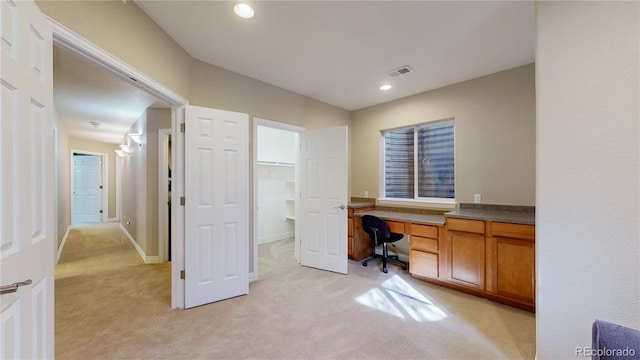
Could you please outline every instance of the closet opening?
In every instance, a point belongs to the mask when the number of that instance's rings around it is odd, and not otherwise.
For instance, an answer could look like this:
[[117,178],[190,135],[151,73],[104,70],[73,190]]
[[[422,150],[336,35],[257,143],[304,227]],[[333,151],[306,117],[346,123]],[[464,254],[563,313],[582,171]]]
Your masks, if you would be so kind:
[[302,129],[297,127],[262,119],[254,119],[255,154],[254,155],[254,279],[267,278],[277,267],[280,262],[299,262],[299,225],[296,220],[298,214],[299,196],[299,168],[298,163],[299,133]]

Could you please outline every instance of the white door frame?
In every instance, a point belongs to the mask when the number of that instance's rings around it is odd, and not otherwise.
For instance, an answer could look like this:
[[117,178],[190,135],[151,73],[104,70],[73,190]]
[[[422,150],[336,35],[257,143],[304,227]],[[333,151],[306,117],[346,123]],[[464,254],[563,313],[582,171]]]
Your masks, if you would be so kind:
[[87,155],[100,156],[101,160],[101,172],[102,192],[101,196],[102,206],[101,223],[106,223],[108,219],[109,204],[108,201],[108,191],[109,187],[108,178],[108,154],[95,152],[76,149],[70,149],[70,182],[71,190],[70,188],[71,204],[71,225],[76,225],[74,222],[74,194],[75,185],[74,174],[75,167],[74,162],[74,154],[83,154]]
[[[250,283],[258,279],[259,260],[258,245],[258,192],[257,188],[258,168],[258,158],[257,154],[258,134],[257,127],[260,126],[275,128],[295,132],[299,134],[305,131],[304,128],[297,126],[257,117],[253,117],[253,125],[252,130],[253,134],[252,145],[253,146],[252,153],[253,160],[252,169],[253,175],[251,176],[253,193],[252,200],[252,213],[253,219],[252,223],[253,259],[253,273],[249,274]],[[299,150],[296,155],[295,172],[294,178],[295,180],[294,194],[295,204],[295,218],[299,220],[299,208],[300,198],[299,183],[300,179],[299,166]],[[295,258],[299,264],[300,244],[299,228],[300,222],[296,220],[294,233],[295,239]],[[299,135],[296,139],[296,148],[299,148]]]
[[161,262],[167,261],[169,252],[168,245],[168,224],[167,220],[169,220],[166,202],[168,198],[168,186],[169,184],[166,170],[169,164],[168,150],[169,138],[171,134],[171,129],[158,129],[158,240],[159,258]]
[[[54,44],[62,47],[80,56],[86,60],[103,68],[127,82],[171,104],[172,108],[172,162],[173,166],[172,183],[172,189],[176,199],[184,195],[184,134],[179,132],[180,124],[184,122],[184,108],[188,104],[188,100],[94,44],[69,29],[55,20],[45,15],[52,28]],[[179,202],[173,201],[172,206],[172,263],[171,285],[172,289],[171,304],[172,308],[184,308],[184,283],[180,278],[180,271],[184,269],[184,207],[179,206]]]

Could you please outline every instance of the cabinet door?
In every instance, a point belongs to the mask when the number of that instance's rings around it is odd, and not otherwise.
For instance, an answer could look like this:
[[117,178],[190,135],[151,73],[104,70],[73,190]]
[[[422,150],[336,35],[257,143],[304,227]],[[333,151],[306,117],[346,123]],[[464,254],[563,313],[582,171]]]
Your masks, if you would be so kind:
[[496,237],[489,242],[494,244],[494,246],[491,263],[493,267],[493,277],[495,280],[493,286],[497,294],[502,296],[532,304],[534,304],[535,296],[535,243],[531,241],[509,238]]
[[448,261],[448,274],[450,282],[460,285],[476,289],[484,290],[485,262],[485,235],[454,231],[449,231],[447,237]]

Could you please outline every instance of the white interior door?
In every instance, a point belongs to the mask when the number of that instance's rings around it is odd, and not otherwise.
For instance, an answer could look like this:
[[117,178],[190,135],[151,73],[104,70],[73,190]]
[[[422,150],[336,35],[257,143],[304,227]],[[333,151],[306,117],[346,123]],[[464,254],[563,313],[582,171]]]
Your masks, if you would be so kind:
[[248,128],[248,114],[191,106],[186,106],[185,153],[185,307],[189,308],[241,295],[248,294],[249,229]]
[[101,170],[101,156],[91,155],[73,155],[73,185],[74,183],[73,194],[74,203],[73,210],[73,224],[94,223],[100,223],[102,216],[102,198],[101,181],[102,177]]
[[301,134],[300,169],[300,179],[301,201],[300,207],[301,219],[301,264],[307,266],[346,274],[348,260],[347,227],[348,215],[346,207],[348,194],[347,187],[348,182],[347,167],[347,127],[340,127],[306,131]]
[[0,32],[1,60],[0,83],[1,96],[0,147],[1,151],[0,170],[0,281],[3,286],[21,282],[29,283],[19,287],[17,291],[0,295],[0,359],[31,359],[54,358],[54,305],[53,248],[56,238],[53,233],[53,181],[52,72],[52,32],[50,26],[33,1],[1,1],[0,5]]

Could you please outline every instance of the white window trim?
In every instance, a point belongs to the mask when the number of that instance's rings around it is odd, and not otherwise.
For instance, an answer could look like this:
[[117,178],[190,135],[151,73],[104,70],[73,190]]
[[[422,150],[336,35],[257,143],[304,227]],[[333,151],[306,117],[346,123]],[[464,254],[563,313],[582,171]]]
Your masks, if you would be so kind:
[[[402,206],[406,206],[425,207],[441,209],[455,209],[457,204],[455,199],[433,198],[404,199],[396,198],[388,198],[385,197],[377,199],[377,205],[388,205],[393,206],[397,205]],[[384,183],[381,187],[384,188]],[[385,189],[381,189],[381,194],[383,190]]]

